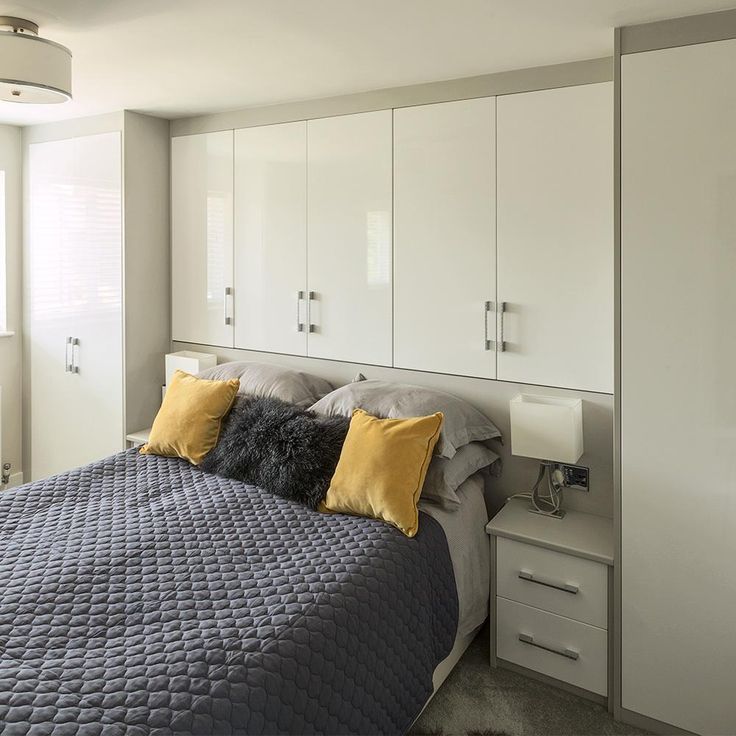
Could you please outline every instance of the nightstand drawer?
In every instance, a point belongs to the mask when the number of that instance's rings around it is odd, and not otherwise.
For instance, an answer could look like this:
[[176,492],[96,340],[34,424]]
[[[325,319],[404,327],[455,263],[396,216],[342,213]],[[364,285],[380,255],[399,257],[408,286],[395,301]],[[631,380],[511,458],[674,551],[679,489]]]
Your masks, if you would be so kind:
[[504,538],[497,538],[497,595],[604,629],[608,626],[607,602],[608,570],[604,564]]
[[601,695],[607,695],[607,632],[602,629],[578,622],[499,597],[497,601],[497,657]]

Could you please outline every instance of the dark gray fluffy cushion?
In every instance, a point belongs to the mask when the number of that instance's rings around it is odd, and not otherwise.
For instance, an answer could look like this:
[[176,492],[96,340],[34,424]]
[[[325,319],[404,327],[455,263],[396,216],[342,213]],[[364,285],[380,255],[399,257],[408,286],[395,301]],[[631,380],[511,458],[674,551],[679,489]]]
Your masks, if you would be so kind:
[[322,416],[274,398],[256,397],[242,397],[237,400],[223,426],[218,444],[205,458],[201,466],[202,470],[254,485],[288,499],[298,501],[316,509],[325,496],[336,467],[350,422],[348,418]]

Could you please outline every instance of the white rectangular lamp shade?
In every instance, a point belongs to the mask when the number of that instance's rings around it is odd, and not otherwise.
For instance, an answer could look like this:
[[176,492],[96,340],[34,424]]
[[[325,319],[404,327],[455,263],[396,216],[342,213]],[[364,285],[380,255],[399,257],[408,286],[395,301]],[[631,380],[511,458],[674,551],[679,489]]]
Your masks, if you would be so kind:
[[217,358],[215,354],[190,351],[179,351],[165,355],[165,363],[166,387],[170,384],[172,378],[176,370],[180,370],[193,375],[217,365]]
[[510,401],[512,454],[551,461],[567,463],[576,463],[583,453],[582,400],[576,399],[558,398],[521,394]]

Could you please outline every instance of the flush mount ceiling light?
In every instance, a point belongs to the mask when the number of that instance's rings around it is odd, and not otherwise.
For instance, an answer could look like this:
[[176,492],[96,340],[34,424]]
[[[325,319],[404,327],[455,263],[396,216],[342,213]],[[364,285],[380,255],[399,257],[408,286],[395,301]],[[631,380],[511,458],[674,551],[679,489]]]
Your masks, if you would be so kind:
[[71,99],[71,52],[66,47],[38,36],[38,25],[30,21],[8,16],[0,16],[0,100],[25,103],[55,103],[64,102]]

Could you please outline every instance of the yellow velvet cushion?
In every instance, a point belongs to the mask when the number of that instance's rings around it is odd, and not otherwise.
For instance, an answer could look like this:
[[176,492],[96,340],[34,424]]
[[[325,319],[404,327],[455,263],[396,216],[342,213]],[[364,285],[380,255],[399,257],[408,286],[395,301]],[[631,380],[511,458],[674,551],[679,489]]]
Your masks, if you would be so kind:
[[167,390],[161,407],[154,421],[148,443],[141,448],[140,453],[182,458],[198,466],[207,454],[217,443],[223,418],[227,415],[236,397],[239,387],[239,379],[221,381],[200,379],[177,369]]
[[417,505],[434,447],[438,440],[443,419],[442,412],[423,417],[400,419],[378,419],[357,408],[353,414],[339,460],[324,502],[320,507],[321,511],[344,513],[365,516],[385,521],[395,526],[408,536],[413,537],[418,529],[418,514]]

